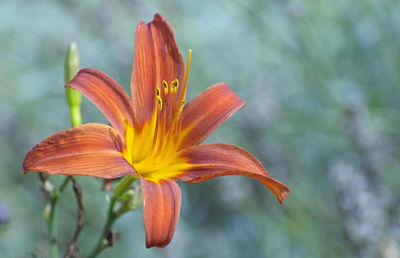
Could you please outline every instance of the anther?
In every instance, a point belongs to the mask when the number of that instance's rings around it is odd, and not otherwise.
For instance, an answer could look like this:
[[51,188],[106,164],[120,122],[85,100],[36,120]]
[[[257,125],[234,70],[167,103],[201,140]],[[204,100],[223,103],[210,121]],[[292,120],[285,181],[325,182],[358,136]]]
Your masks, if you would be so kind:
[[[162,82],[164,89],[165,94],[168,94],[168,85],[166,81],[164,79]],[[171,92],[172,94],[172,89]]]
[[158,105],[160,112],[162,110],[163,104],[162,100],[160,96],[156,96],[156,98],[158,101]]
[[176,93],[178,89],[179,85],[179,83],[178,79],[176,79],[172,81],[170,85],[171,89],[171,93]]
[[163,105],[162,101],[163,102],[161,97],[160,96],[160,88],[157,87],[156,90],[156,100],[158,101],[158,105],[160,112],[162,109],[162,103]]

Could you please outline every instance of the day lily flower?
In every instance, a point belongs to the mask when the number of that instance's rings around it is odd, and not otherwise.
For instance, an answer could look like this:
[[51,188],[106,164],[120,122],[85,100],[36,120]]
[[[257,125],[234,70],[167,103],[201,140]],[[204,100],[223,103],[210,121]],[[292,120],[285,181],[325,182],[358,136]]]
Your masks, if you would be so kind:
[[65,86],[78,90],[96,105],[110,122],[111,126],[95,123],[86,124],[54,134],[37,145],[28,152],[23,164],[24,175],[29,171],[36,171],[53,174],[92,176],[110,179],[129,175],[140,180],[143,193],[143,205],[147,247],[164,247],[171,241],[179,217],[181,201],[181,190],[176,180],[188,182],[200,182],[216,177],[228,175],[240,175],[254,178],[266,186],[276,197],[281,204],[289,192],[288,187],[270,176],[259,160],[245,150],[234,145],[219,143],[199,144],[228,118],[247,103],[238,96],[224,83],[216,83],[185,105],[186,87],[190,64],[190,51],[187,69],[176,43],[172,29],[167,20],[157,13],[150,23],[139,22],[135,36],[135,53],[131,83],[132,98],[131,99],[119,84],[103,72],[94,69],[84,68]]

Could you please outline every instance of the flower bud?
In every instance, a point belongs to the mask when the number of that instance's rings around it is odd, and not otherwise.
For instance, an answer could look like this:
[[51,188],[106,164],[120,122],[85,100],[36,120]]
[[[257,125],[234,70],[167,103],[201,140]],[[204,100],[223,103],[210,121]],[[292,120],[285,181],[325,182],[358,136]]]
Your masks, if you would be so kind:
[[[74,89],[70,88],[66,88],[66,98],[70,109],[71,119],[71,123],[73,127],[80,125],[82,122],[80,107],[81,103],[81,93]],[[65,63],[65,82],[66,84],[72,80],[79,70],[79,58],[78,51],[76,43],[72,42],[68,48],[67,57]]]
[[51,204],[49,203],[47,203],[44,208],[43,211],[43,216],[46,221],[49,221],[50,217],[51,209]]
[[135,210],[141,206],[142,202],[142,197],[141,188],[139,184],[135,183],[126,192],[119,197],[119,201],[121,202],[121,205],[119,209],[116,213],[118,217],[127,212],[133,210]]

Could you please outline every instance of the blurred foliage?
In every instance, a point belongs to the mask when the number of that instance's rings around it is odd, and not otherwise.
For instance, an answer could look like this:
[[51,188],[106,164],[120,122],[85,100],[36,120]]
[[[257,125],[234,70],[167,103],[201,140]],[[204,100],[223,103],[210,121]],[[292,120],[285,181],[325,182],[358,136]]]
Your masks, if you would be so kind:
[[[142,1],[52,1],[2,0],[0,7],[0,257],[45,257],[48,253],[46,224],[42,216],[44,204],[40,191],[40,183],[35,173],[22,176],[22,161],[29,148],[53,133],[69,127],[69,116],[63,90],[63,64],[68,43],[75,41],[79,46],[82,66],[100,69],[115,78],[129,92],[135,26],[139,20],[150,21],[155,12],[161,12],[171,22],[184,57],[189,48],[193,48],[192,67],[189,82],[189,99],[217,81],[226,81],[248,104],[210,137],[209,142],[229,142],[246,148],[262,161],[273,177],[283,181],[292,189],[283,207],[278,204],[270,192],[254,180],[238,177],[224,177],[200,184],[183,184],[183,198],[181,216],[174,238],[168,248],[146,250],[145,245],[142,211],[130,213],[117,222],[115,229],[121,232],[121,239],[115,247],[102,253],[101,257],[311,257],[400,257],[400,176],[399,172],[400,76],[400,2],[395,0],[334,1],[322,0],[268,0]],[[99,180],[83,177],[78,179],[83,186],[88,221],[79,240],[80,248],[87,251],[94,245],[105,219],[106,204]],[[62,247],[72,238],[76,208],[72,191],[68,189],[60,199],[59,238]],[[105,117],[85,98],[82,109],[84,122],[106,122]],[[62,178],[53,177],[56,183]]]

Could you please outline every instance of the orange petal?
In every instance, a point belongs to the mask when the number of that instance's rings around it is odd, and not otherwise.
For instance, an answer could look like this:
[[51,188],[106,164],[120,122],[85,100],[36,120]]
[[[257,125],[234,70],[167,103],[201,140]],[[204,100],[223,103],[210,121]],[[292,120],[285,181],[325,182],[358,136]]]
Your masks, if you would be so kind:
[[84,95],[98,107],[109,121],[114,128],[118,130],[122,137],[124,134],[124,121],[126,121],[133,125],[133,119],[134,117],[132,101],[122,87],[109,76],[102,72],[94,69],[86,68],[79,71],[79,73],[65,86],[73,88],[79,91]]
[[179,149],[183,149],[200,143],[225,121],[238,110],[244,106],[247,103],[243,100],[231,90],[227,84],[223,83],[218,83],[209,87],[198,96],[187,104],[184,108],[182,114],[182,124],[181,139],[179,143]]
[[216,177],[228,175],[240,175],[255,178],[271,190],[281,204],[287,196],[289,192],[289,188],[285,185],[269,176],[269,175],[259,160],[245,150],[234,145],[216,143],[218,144],[207,144],[195,146],[181,151],[178,155],[186,160],[192,166],[180,175],[175,177],[175,179],[191,182],[201,182]]
[[[135,115],[135,127],[142,128],[143,124],[150,119],[157,105],[156,100],[156,89],[160,87],[160,93],[162,94],[163,102],[167,102],[166,97],[171,98],[172,93],[164,94],[163,80],[169,85],[173,80],[178,79],[180,86],[174,96],[181,96],[185,70],[184,62],[175,41],[173,31],[167,20],[160,15],[156,14],[153,21],[149,23],[140,22],[137,27],[135,37],[135,55],[134,59],[131,84]],[[163,104],[165,110],[166,103]]]
[[155,182],[141,178],[141,182],[143,194],[143,205],[146,236],[146,247],[149,248],[154,246],[159,248],[163,248],[171,241],[178,221],[181,203],[181,191],[179,186],[174,180],[160,180]]
[[86,124],[57,133],[49,137],[30,150],[26,156],[23,165],[24,175],[30,171],[35,171],[52,174],[77,175],[92,176],[106,178],[114,178],[123,176],[129,174],[136,173],[130,164],[123,159],[121,154],[122,144],[121,138],[116,130],[108,126],[100,124]]

